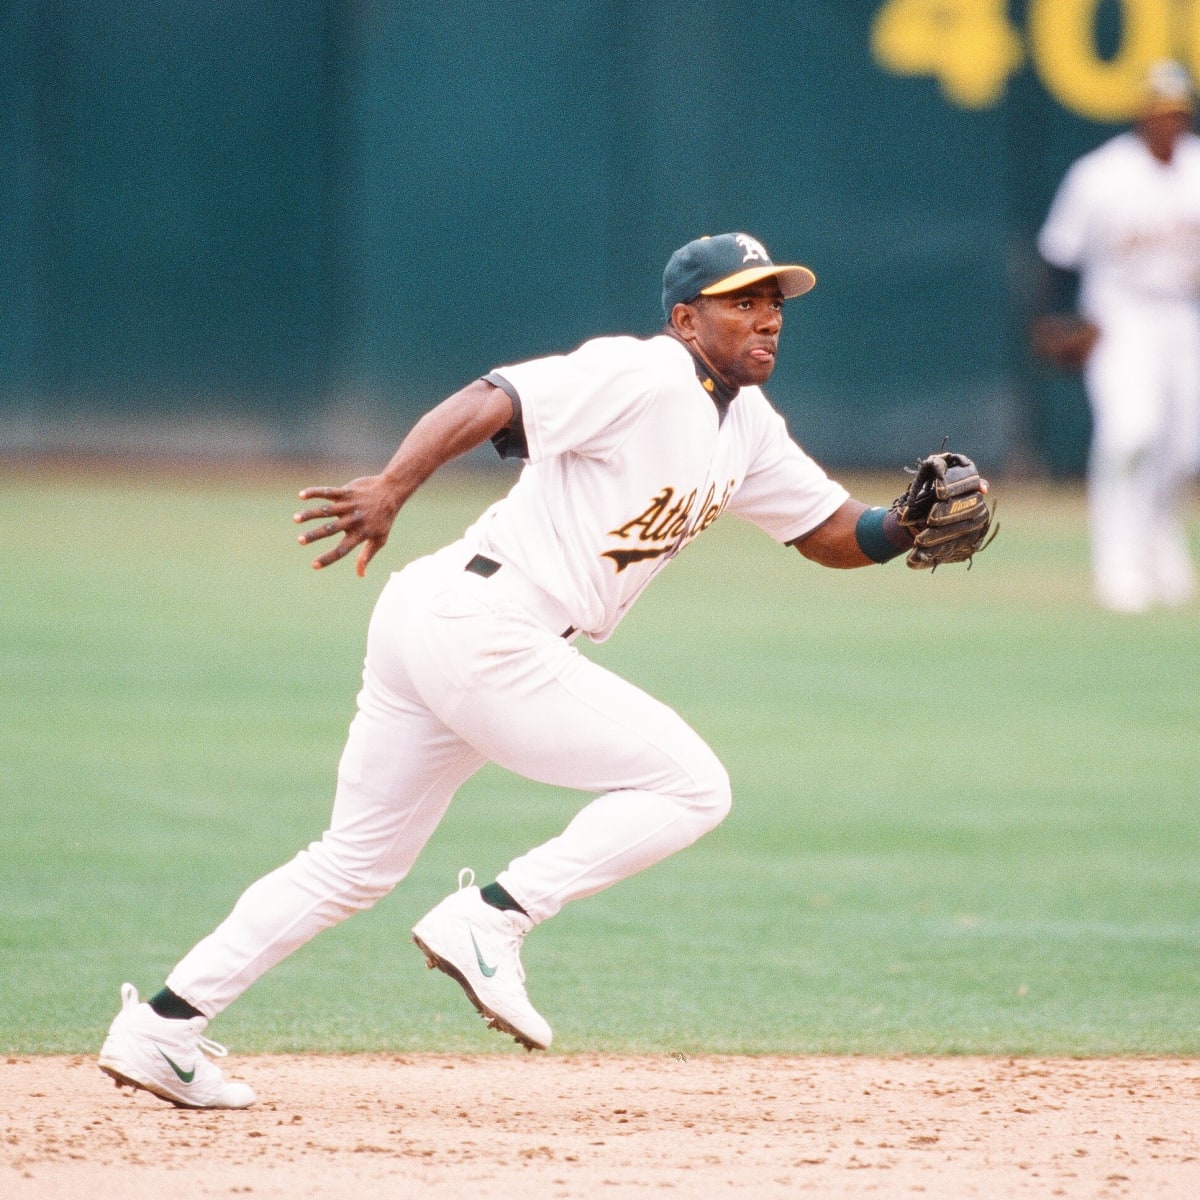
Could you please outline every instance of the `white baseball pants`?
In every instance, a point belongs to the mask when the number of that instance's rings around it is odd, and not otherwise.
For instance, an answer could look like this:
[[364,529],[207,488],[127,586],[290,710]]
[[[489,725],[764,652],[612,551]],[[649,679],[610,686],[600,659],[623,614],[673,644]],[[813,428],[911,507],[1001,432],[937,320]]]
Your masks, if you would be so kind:
[[558,604],[506,565],[488,579],[463,570],[475,551],[461,541],[392,575],[380,597],[371,620],[362,689],[340,765],[330,827],[321,839],[246,890],[227,919],[185,956],[166,980],[170,988],[210,1018],[224,1009],[258,977],[320,931],[375,903],[405,877],[460,786],[488,760],[532,780],[600,795],[577,814],[562,834],[512,861],[497,879],[537,923],[557,913],[564,903],[600,891],[691,844],[725,817],[731,802],[728,774],[709,747],[672,709],[579,654],[561,635],[570,621]]
[[1156,604],[1179,605],[1192,598],[1197,586],[1184,523],[1188,491],[1200,458],[1200,318],[1192,306],[1165,303],[1131,306],[1103,323],[1103,332],[1087,364],[1085,379],[1093,416],[1093,434],[1088,467],[1088,499],[1095,589],[1101,604],[1119,611],[1141,611]]

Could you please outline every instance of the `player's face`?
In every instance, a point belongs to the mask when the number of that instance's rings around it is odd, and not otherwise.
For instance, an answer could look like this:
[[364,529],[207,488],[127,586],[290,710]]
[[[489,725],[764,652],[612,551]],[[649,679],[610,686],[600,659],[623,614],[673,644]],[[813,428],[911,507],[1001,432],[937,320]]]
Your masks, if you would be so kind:
[[725,382],[735,387],[762,384],[769,378],[775,366],[779,337],[783,322],[783,298],[776,279],[768,278],[726,295],[702,296],[693,304],[696,347],[714,372]]

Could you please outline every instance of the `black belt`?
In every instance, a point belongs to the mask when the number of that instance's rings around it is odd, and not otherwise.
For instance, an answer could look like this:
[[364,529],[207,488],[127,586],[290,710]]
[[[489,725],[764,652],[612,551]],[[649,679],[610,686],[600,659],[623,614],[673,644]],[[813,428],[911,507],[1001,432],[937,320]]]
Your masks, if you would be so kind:
[[[465,566],[465,571],[476,574],[484,578],[489,578],[501,569],[502,563],[477,553]],[[570,626],[559,635],[563,638],[569,638],[577,632],[575,626]]]

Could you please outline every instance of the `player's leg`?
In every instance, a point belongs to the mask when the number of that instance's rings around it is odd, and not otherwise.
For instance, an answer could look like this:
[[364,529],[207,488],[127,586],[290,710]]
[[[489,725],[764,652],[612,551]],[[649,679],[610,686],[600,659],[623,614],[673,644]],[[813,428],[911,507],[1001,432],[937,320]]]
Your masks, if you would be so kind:
[[483,763],[479,753],[449,731],[413,697],[391,659],[379,664],[375,648],[387,623],[402,618],[403,588],[394,580],[385,590],[373,616],[363,686],[342,758],[330,827],[321,840],[252,885],[239,900],[227,919],[188,953],[168,976],[166,989],[148,1003],[139,1003],[131,986],[123,990],[123,1004],[101,1052],[100,1066],[119,1081],[143,1087],[177,1104],[199,1107],[242,1107],[254,1100],[246,1085],[226,1083],[202,1052],[214,1046],[202,1037],[204,1026],[265,972],[321,930],[374,903],[406,874],[460,785]]
[[388,696],[369,678],[343,754],[330,827],[319,840],[248,888],[225,921],[186,956],[169,975],[166,986],[210,1018],[224,1009],[262,974],[321,931],[374,904],[406,875],[458,788],[483,763],[480,757],[418,706],[406,714],[399,711],[406,702]]
[[526,1001],[517,950],[527,929],[557,912],[567,901],[593,894],[691,844],[725,817],[731,803],[727,773],[705,742],[670,708],[583,656],[525,615],[480,609],[464,598],[444,605],[447,612],[457,610],[455,641],[410,626],[407,659],[413,679],[432,709],[490,759],[519,774],[554,785],[601,794],[575,816],[563,833],[513,861],[496,881],[512,904],[502,915],[511,926],[508,940],[495,936],[496,954],[483,953],[475,938],[493,919],[478,889],[469,887],[446,899],[414,927],[414,936],[432,962],[456,977],[479,1008],[528,1046],[549,1045],[550,1028]]
[[[600,794],[577,813],[561,834],[512,861],[497,880],[537,922],[557,913],[565,903],[597,893],[683,849],[719,824],[730,811],[731,795],[728,774],[711,749],[677,713],[632,684],[570,650],[568,662],[530,708],[534,720],[549,731],[554,745],[528,773],[544,782]],[[494,749],[498,762],[506,752],[498,744]],[[523,761],[518,750],[513,763]]]
[[1154,504],[1153,473],[1156,467],[1152,453],[1162,421],[1163,398],[1160,383],[1161,364],[1154,358],[1152,331],[1128,318],[1106,328],[1087,364],[1085,379],[1094,422],[1088,465],[1087,496],[1095,592],[1101,604],[1115,611],[1140,612],[1150,608],[1155,595],[1150,553]]
[[1166,410],[1155,457],[1156,467],[1148,484],[1152,491],[1151,561],[1158,601],[1169,606],[1179,606],[1192,600],[1197,590],[1196,574],[1188,542],[1187,525],[1188,506],[1200,456],[1200,324],[1190,312],[1179,312],[1160,328],[1160,360],[1165,374]]
[[507,876],[514,895],[535,921],[551,916],[567,901],[595,893],[683,848],[719,823],[730,809],[729,775],[705,741],[673,710],[623,678],[589,660],[527,618],[502,614],[458,618],[455,642],[424,635],[419,624],[405,630],[412,642],[408,662],[414,680],[435,712],[488,759],[520,775],[549,784],[600,795],[579,814],[563,835],[514,863]]

